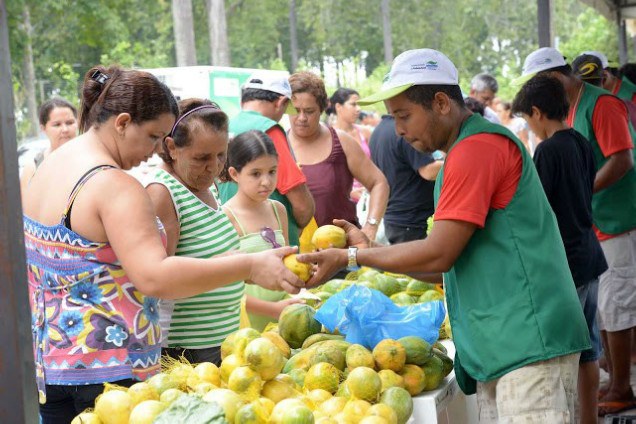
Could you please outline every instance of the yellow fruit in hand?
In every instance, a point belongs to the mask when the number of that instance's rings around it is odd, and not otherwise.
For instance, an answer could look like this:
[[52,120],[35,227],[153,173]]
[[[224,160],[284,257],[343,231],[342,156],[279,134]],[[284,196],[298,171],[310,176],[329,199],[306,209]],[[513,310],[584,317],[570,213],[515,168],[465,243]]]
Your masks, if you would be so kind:
[[310,279],[311,275],[310,273],[311,269],[311,265],[297,261],[295,253],[290,255],[286,256],[283,260],[285,266],[302,280],[306,282]]
[[317,249],[338,248],[344,248],[346,245],[346,232],[341,228],[334,225],[325,225],[318,228],[314,233],[312,237],[312,243]]

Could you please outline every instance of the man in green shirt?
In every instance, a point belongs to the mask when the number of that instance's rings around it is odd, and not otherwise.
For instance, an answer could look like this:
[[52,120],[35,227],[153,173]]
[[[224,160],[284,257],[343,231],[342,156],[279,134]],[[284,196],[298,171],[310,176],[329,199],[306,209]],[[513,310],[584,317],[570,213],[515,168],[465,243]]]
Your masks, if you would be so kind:
[[443,272],[448,310],[456,348],[455,373],[460,386],[466,394],[476,393],[480,409],[480,422],[507,422],[522,418],[530,422],[571,422],[574,418],[579,352],[590,347],[588,331],[569,268],[556,221],[529,155],[523,145],[510,131],[470,112],[464,105],[455,66],[444,54],[430,49],[406,51],[397,57],[380,93],[360,101],[365,104],[384,100],[388,110],[395,118],[396,132],[421,152],[440,150],[448,154],[437,179],[435,191],[435,224],[427,239],[385,247],[375,247],[349,223],[339,222],[347,232],[350,249],[333,249],[299,256],[300,261],[317,263],[318,269],[309,286],[327,278],[340,268],[364,265],[426,278],[429,274]]

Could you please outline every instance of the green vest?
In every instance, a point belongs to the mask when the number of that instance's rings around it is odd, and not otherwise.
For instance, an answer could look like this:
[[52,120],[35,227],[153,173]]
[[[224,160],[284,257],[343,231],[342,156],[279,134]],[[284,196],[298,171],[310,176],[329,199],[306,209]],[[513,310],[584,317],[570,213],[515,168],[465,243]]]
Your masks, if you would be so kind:
[[[276,122],[254,111],[250,111],[242,110],[239,114],[230,120],[229,129],[230,133],[237,135],[250,130],[259,130],[265,132],[277,125],[284,133],[284,129]],[[282,203],[286,208],[288,220],[288,234],[290,246],[299,246],[299,234],[300,230],[294,217],[292,205],[285,195],[281,194],[277,189],[270,195],[270,199],[276,200]],[[225,203],[237,193],[238,189],[236,182],[225,182],[219,184],[219,195],[222,202]]]
[[625,77],[621,78],[621,84],[619,90],[615,95],[621,99],[626,100],[631,102],[633,97],[636,92],[636,84],[632,83],[630,80]]
[[[482,133],[501,134],[516,143],[523,157],[522,174],[515,193],[509,204],[503,209],[489,211],[484,228],[477,229],[451,269],[444,276],[446,298],[456,351],[455,370],[459,385],[466,394],[476,393],[476,381],[489,381],[528,364],[581,351],[591,346],[587,326],[569,268],[556,220],[544,192],[532,160],[521,142],[506,128],[491,123],[475,113],[465,121],[447,157],[452,160],[452,148],[470,136]],[[443,167],[437,178],[434,197],[436,206],[445,180]]]
[[[609,187],[594,194],[592,199],[593,217],[594,225],[603,233],[612,235],[621,234],[636,228],[636,172],[633,167],[624,177]],[[609,159],[604,157],[595,135],[592,123],[593,113],[598,100],[602,95],[612,95],[604,89],[587,84],[584,85],[580,101],[574,115],[572,126],[591,142],[595,159],[597,172]],[[629,120],[628,123],[632,139],[636,141],[636,134]],[[636,163],[636,149],[632,149],[632,153]]]

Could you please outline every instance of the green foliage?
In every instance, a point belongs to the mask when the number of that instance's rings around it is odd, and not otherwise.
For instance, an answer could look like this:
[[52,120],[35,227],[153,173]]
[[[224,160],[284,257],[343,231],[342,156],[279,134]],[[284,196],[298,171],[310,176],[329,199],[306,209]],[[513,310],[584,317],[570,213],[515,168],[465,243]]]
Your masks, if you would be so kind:
[[576,26],[572,32],[572,36],[559,45],[559,50],[570,60],[572,60],[584,51],[591,50],[595,50],[603,52],[611,61],[618,61],[618,48],[615,25],[607,20],[592,9],[590,7],[575,19]]
[[[33,30],[32,42],[38,101],[59,94],[76,103],[79,85],[86,71],[97,63],[118,63],[126,67],[149,68],[175,66],[174,37],[170,0],[7,0],[12,71],[19,128],[25,113],[24,57],[28,43],[23,20],[24,6],[29,8]],[[509,82],[521,73],[523,58],[537,47],[536,1],[522,0],[455,0],[448,2],[433,0],[391,0],[391,15],[393,48],[395,56],[406,49],[428,47],[442,50],[458,67],[461,87],[468,93],[470,77],[480,72],[489,72],[499,80],[501,97],[511,99],[516,92]],[[378,91],[389,66],[384,62],[380,0],[296,0],[299,59],[297,70],[325,70],[325,63],[362,69],[369,76],[365,79],[355,72],[341,73],[337,84],[354,87],[364,96]],[[290,69],[289,0],[225,0],[232,67]],[[615,22],[609,21],[579,0],[554,0],[553,28],[561,50],[570,60],[585,50],[601,50],[613,61],[618,57]],[[200,65],[210,64],[210,47],[206,0],[192,0],[197,60]],[[383,112],[383,105],[379,104],[369,108]]]

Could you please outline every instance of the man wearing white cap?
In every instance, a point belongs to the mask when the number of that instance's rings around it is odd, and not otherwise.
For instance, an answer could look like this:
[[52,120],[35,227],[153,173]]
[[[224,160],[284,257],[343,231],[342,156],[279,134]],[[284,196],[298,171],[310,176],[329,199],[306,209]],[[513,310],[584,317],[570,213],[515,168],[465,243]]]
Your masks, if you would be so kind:
[[[287,77],[282,74],[265,71],[260,71],[254,73],[242,87],[241,112],[230,120],[229,130],[234,136],[250,130],[259,130],[268,134],[273,141],[279,158],[278,163],[278,177],[276,190],[270,197],[281,202],[286,207],[289,221],[288,228],[290,245],[299,245],[299,233],[309,222],[314,214],[315,207],[313,199],[306,185],[306,178],[296,163],[290,150],[285,131],[278,123],[286,111],[291,97],[291,89]],[[222,202],[226,202],[237,193],[237,185],[233,182],[226,182],[219,185],[220,195]]]
[[525,60],[521,80],[528,79],[539,73],[549,75],[560,80],[569,98],[570,107],[567,123],[592,143],[596,164],[596,173],[592,203],[594,228],[610,268],[600,277],[598,296],[599,326],[610,373],[610,385],[602,390],[599,405],[599,416],[635,407],[636,403],[630,384],[631,331],[636,325],[636,172],[633,167],[635,159],[633,141],[636,134],[628,122],[628,111],[624,102],[605,90],[582,82],[573,76],[572,71],[559,51],[552,48],[542,48],[530,54]]
[[437,178],[435,190],[435,223],[428,239],[379,248],[364,238],[352,225],[340,222],[347,232],[350,248],[346,250],[331,249],[298,257],[301,261],[318,263],[318,270],[310,284],[325,278],[338,268],[362,265],[424,277],[443,271],[448,309],[456,348],[455,369],[457,380],[465,394],[477,393],[481,422],[515,422],[558,423],[571,422],[574,412],[579,352],[590,347],[588,331],[574,285],[557,225],[530,157],[522,143],[506,128],[489,122],[465,108],[455,66],[445,55],[429,48],[404,52],[396,58],[380,92],[360,101],[366,103],[383,101],[395,119],[397,133],[418,150],[430,152],[437,150],[447,152],[446,161]]

